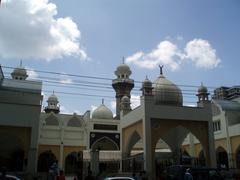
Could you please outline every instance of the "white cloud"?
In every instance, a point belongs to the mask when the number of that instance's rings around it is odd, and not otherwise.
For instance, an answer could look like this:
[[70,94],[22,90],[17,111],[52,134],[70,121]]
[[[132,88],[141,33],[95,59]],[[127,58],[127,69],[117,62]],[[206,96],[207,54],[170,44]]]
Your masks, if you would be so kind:
[[116,101],[115,100],[110,102],[110,106],[113,112],[117,111],[116,110]]
[[50,60],[63,57],[64,56],[78,56],[83,59],[87,59],[87,55],[80,45],[79,42],[81,35],[76,23],[69,17],[56,18],[57,12],[57,7],[54,3],[49,3],[48,0],[10,0],[8,1],[3,1],[1,6],[0,15],[0,56],[4,58],[30,58]]
[[193,62],[196,67],[208,69],[214,68],[218,66],[221,61],[216,54],[216,50],[212,48],[211,44],[207,40],[199,39],[195,39],[188,42],[184,50],[179,49],[177,45],[173,43],[168,40],[165,40],[159,43],[157,47],[150,52],[149,53],[145,53],[141,51],[137,52],[130,56],[126,58],[126,62],[137,66],[141,68],[153,69],[158,67],[158,65],[164,65],[168,67],[172,70],[177,70],[189,60]]
[[91,117],[93,112],[95,109],[97,109],[97,106],[93,105],[91,105]]
[[131,108],[133,109],[140,105],[140,96],[136,95],[131,95]]
[[34,79],[38,78],[39,75],[38,74],[35,70],[30,68],[26,67],[28,76],[28,79]]
[[63,84],[72,84],[73,82],[74,81],[70,78],[69,77],[64,71],[60,77],[60,78],[59,82]]
[[186,58],[187,58],[194,62],[196,66],[202,68],[211,69],[217,67],[221,61],[217,56],[216,54],[216,50],[212,48],[211,44],[206,40],[200,39],[195,39],[187,43],[185,50],[186,54]]
[[60,106],[60,110],[62,114],[73,114],[73,112],[72,112],[64,106]]
[[159,43],[156,49],[154,49],[150,52],[146,54],[143,52],[138,52],[126,58],[126,62],[134,64],[142,68],[154,69],[154,68],[158,67],[159,64],[168,66],[173,70],[175,70],[179,68],[180,62],[182,55],[179,50],[177,46],[169,41],[166,40]]

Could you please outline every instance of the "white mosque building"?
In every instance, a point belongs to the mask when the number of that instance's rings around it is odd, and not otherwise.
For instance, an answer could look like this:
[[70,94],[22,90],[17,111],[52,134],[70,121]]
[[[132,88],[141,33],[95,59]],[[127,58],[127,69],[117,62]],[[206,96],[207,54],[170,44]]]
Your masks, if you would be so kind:
[[[130,78],[132,72],[127,64],[121,63],[115,71],[116,78],[111,82],[116,94],[116,116],[114,117],[112,111],[103,102],[93,112],[87,111],[81,115],[75,113],[71,114],[62,114],[57,96],[55,93],[48,97],[47,104],[42,113],[42,82],[27,80],[27,71],[22,67],[15,68],[12,74],[12,79],[5,78],[1,68],[0,75],[0,132],[1,136],[0,145],[0,166],[6,166],[11,170],[25,171],[30,173],[47,172],[53,162],[57,162],[59,167],[67,173],[84,175],[86,169],[91,169],[95,175],[109,168],[114,171],[130,171],[146,170],[150,179],[155,179],[154,174],[159,171],[159,166],[155,165],[155,160],[160,163],[169,162],[177,164],[183,163],[183,157],[188,156],[196,162],[200,161],[207,166],[215,167],[219,164],[224,164],[228,167],[240,168],[240,119],[239,87],[224,89],[224,98],[220,98],[222,91],[215,92],[215,98],[210,101],[207,88],[201,85],[196,93],[199,99],[196,107],[188,107],[183,105],[183,96],[180,88],[165,77],[162,67],[160,67],[160,75],[152,82],[146,78],[142,84],[142,95],[140,99],[140,105],[132,110],[130,105],[131,91],[134,86],[134,80]],[[11,164],[15,158],[16,167]]]

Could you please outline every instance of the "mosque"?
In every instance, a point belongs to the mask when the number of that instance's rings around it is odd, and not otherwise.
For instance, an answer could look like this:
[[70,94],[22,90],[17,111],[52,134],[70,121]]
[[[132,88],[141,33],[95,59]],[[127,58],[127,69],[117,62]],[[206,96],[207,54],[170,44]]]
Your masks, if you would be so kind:
[[49,167],[55,162],[68,174],[79,174],[83,176],[90,168],[95,175],[109,170],[113,172],[145,170],[150,179],[155,179],[157,174],[164,165],[189,163],[187,164],[215,167],[221,165],[233,168],[240,168],[240,87],[222,87],[215,90],[213,97],[210,101],[207,88],[201,84],[196,93],[198,100],[195,107],[188,107],[183,105],[183,95],[181,89],[165,77],[162,66],[160,66],[160,74],[153,82],[146,78],[142,83],[140,105],[132,110],[130,105],[131,91],[134,86],[134,80],[130,78],[132,72],[127,64],[121,63],[115,71],[116,78],[112,80],[112,86],[116,93],[116,117],[113,113],[103,102],[93,112],[87,111],[81,115],[75,113],[71,114],[62,114],[57,96],[55,93],[48,97],[47,106],[41,111],[43,102],[42,87],[42,82],[27,80],[27,71],[22,66],[15,68],[11,75],[13,79],[5,78],[1,68],[0,69],[0,146],[0,166],[5,166],[12,171],[20,171],[32,173],[49,171]]

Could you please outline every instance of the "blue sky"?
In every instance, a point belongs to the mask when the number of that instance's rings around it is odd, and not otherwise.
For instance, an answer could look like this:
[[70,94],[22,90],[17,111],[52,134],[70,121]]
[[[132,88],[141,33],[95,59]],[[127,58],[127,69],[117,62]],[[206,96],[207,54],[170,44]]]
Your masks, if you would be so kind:
[[[198,86],[202,81],[206,86],[211,87],[239,85],[239,70],[240,32],[240,1],[236,0],[203,0],[199,1],[185,0],[133,0],[129,1],[101,0],[80,1],[76,0],[43,0],[39,1],[15,0],[2,0],[0,11],[0,63],[4,66],[17,67],[21,58],[25,67],[35,70],[41,70],[80,75],[103,77],[113,79],[115,78],[114,72],[117,66],[121,63],[124,56],[132,71],[132,78],[137,81],[143,81],[146,75],[153,81],[158,77],[159,71],[158,65],[163,63],[165,76],[174,83],[180,85],[191,85]],[[78,89],[51,86],[43,81],[43,90],[47,98],[54,89],[59,99],[63,112],[75,112],[82,113],[101,103],[102,97],[92,97],[76,95],[68,95],[56,92],[82,93],[93,95],[108,96],[112,98],[105,98],[105,104],[113,109],[114,91],[110,89],[95,90],[96,88],[79,86]],[[111,81],[105,80],[84,79],[79,77],[57,76],[37,72],[34,77],[40,80],[42,76],[64,80],[66,87],[77,81],[93,81],[97,83],[106,83],[111,88]],[[196,100],[195,95],[189,95],[184,98],[186,104],[193,104]],[[133,93],[134,101],[140,93],[139,88],[140,84],[136,83],[136,88]],[[193,93],[197,88],[188,88]],[[3,69],[7,73],[12,69]],[[179,86],[183,91],[187,88]]]

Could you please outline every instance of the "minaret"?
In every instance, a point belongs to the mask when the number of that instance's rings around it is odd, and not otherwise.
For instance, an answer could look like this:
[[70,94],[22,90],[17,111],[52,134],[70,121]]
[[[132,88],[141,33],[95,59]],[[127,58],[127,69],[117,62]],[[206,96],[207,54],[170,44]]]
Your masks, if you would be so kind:
[[142,92],[142,96],[152,96],[153,95],[152,90],[153,90],[152,83],[148,78],[146,75],[146,79],[142,82],[142,89],[141,87]]
[[134,80],[129,78],[129,77],[131,74],[132,73],[128,65],[126,65],[124,61],[124,56],[123,59],[123,63],[118,66],[116,72],[115,70],[115,75],[118,77],[112,81],[112,86],[114,89],[116,93],[116,119],[120,119],[121,101],[121,100],[123,96],[127,96],[130,100],[131,96],[131,93],[130,95],[132,88],[133,90],[134,84]]
[[47,101],[48,105],[49,106],[45,107],[44,111],[47,113],[53,112],[57,114],[60,112],[60,109],[58,105],[59,102],[57,97],[54,93],[54,90],[53,93],[51,96],[50,95]]

